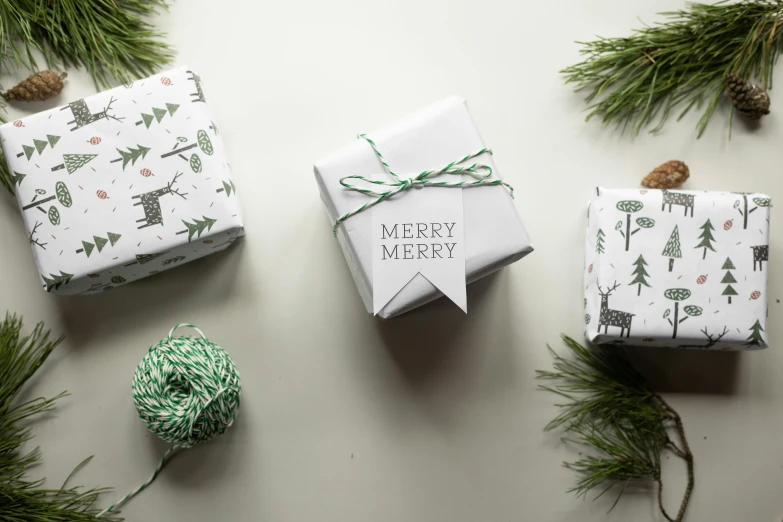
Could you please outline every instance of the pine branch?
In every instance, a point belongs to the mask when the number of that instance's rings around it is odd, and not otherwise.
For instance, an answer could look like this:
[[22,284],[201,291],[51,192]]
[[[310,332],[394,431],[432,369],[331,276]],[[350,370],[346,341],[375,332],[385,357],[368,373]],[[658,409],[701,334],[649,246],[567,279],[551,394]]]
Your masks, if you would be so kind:
[[[629,482],[657,483],[660,510],[669,522],[682,522],[694,486],[693,459],[680,417],[659,394],[649,388],[644,379],[630,364],[622,352],[615,347],[600,347],[590,350],[565,335],[563,340],[571,352],[571,358],[565,358],[548,348],[554,360],[554,371],[537,370],[537,378],[556,383],[538,387],[567,399],[565,403],[556,405],[562,410],[545,428],[546,432],[561,428],[565,433],[565,440],[591,448],[595,453],[564,465],[579,472],[580,476],[575,487],[569,491],[583,497],[593,490],[600,490],[596,499],[617,485],[622,486],[612,508],[616,505]],[[673,518],[666,512],[662,501],[661,454],[668,449],[686,462],[688,471],[688,485],[677,516]],[[680,442],[679,447],[669,436],[668,429],[674,429]]]
[[581,42],[584,61],[561,71],[567,83],[589,92],[585,100],[589,104],[587,120],[598,115],[605,125],[613,124],[636,135],[644,128],[654,125],[652,132],[660,130],[674,109],[680,110],[678,120],[695,107],[704,110],[696,128],[700,137],[725,94],[727,75],[732,72],[745,79],[756,78],[766,90],[771,87],[774,64],[783,45],[783,33],[780,29],[783,0],[748,0],[739,3],[689,4],[686,9],[662,14],[667,20],[634,31],[631,36],[622,38],[600,38],[591,42]]
[[83,67],[92,75],[97,88],[110,87],[112,79],[122,82],[150,75],[172,59],[172,52],[168,45],[158,40],[164,35],[155,31],[145,18],[168,6],[164,0],[95,0],[88,2],[77,0],[59,0],[55,2],[43,2],[39,0],[1,0],[0,8],[0,76],[18,68],[37,69],[38,65],[31,51],[36,50],[42,53],[47,66]]
[[[111,517],[96,518],[94,505],[105,489],[97,488],[84,490],[78,487],[67,487],[68,480],[58,489],[42,489],[43,480],[31,480],[26,477],[27,469],[41,462],[41,454],[37,448],[27,453],[21,453],[21,445],[32,438],[31,428],[20,423],[27,418],[53,410],[55,401],[67,394],[63,393],[53,398],[38,398],[16,405],[15,400],[24,384],[36,372],[62,339],[53,339],[40,322],[28,336],[22,337],[22,321],[14,315],[6,315],[5,320],[0,323],[0,412],[0,511],[2,520],[44,520],[54,522],[78,522],[119,520]],[[73,472],[77,471],[88,461],[84,461]]]

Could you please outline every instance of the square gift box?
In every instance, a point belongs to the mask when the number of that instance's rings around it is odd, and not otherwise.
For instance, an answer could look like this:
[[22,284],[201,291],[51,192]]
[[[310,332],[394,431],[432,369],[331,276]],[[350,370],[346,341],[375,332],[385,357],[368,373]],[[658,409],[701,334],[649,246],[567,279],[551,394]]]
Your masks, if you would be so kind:
[[[413,172],[440,167],[466,155],[484,149],[484,143],[471,117],[465,100],[452,96],[369,136],[383,154],[384,161],[393,168]],[[534,249],[507,189],[498,185],[463,188],[421,187],[421,198],[428,197],[426,192],[458,190],[461,194],[464,233],[465,281],[470,283],[522,258]],[[352,175],[361,175],[376,179],[383,173],[381,162],[372,147],[364,140],[358,140],[315,165],[315,175],[330,223],[335,223],[338,218],[371,200],[367,195],[347,190],[340,183],[341,178]],[[373,221],[372,213],[387,202],[382,202],[377,206],[359,213],[340,223],[336,230],[336,236],[368,313],[373,313],[373,242],[371,236]],[[397,316],[440,297],[444,294],[419,272],[376,314],[384,319]],[[476,160],[491,167],[492,179],[500,180],[499,172],[489,153],[483,153]],[[407,198],[408,193],[400,193],[392,198]]]
[[767,289],[770,198],[764,194],[694,191],[643,190],[636,189],[618,190],[599,188],[597,197],[589,203],[584,281],[586,336],[591,342],[735,350],[767,347]]
[[44,289],[58,294],[79,294],[104,290],[174,267],[228,247],[244,231],[225,149],[198,75],[185,66],[72,102],[0,127],[1,140]]

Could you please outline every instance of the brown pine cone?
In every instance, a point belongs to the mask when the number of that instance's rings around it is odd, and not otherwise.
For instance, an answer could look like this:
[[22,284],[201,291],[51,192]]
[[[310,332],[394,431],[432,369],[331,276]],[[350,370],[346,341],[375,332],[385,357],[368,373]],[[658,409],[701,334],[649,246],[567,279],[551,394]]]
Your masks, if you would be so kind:
[[644,178],[641,183],[644,187],[656,189],[667,189],[676,188],[682,185],[689,177],[689,169],[684,162],[677,160],[672,160],[661,165],[655,169]]
[[732,73],[727,76],[727,89],[734,106],[741,115],[750,119],[759,119],[770,112],[770,99],[767,93],[757,85],[750,83]]
[[67,74],[63,73],[60,75],[52,71],[47,70],[35,73],[14,87],[8,90],[3,96],[10,101],[43,101],[51,99],[60,93],[64,87],[63,80]]

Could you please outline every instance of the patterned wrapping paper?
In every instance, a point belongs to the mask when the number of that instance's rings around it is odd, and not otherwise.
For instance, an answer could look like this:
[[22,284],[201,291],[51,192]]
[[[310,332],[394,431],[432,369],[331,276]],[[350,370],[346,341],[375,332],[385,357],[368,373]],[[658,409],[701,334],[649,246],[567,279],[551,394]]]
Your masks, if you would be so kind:
[[584,277],[586,337],[593,342],[726,350],[757,349],[767,347],[767,286],[769,239],[769,197],[763,194],[693,191],[668,191],[636,189],[618,190],[598,188],[598,196],[589,203]]
[[0,127],[0,138],[13,180],[44,290],[61,294],[93,293],[147,276],[224,249],[245,233],[225,149],[207,101],[200,76],[184,66],[58,107]]

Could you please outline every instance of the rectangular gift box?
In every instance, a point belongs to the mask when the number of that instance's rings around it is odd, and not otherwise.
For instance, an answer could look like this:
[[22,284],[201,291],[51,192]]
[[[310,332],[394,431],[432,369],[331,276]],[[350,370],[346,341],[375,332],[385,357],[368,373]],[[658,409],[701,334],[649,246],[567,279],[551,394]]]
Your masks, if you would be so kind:
[[597,344],[616,343],[690,348],[735,350],[763,348],[767,346],[767,289],[770,198],[763,194],[695,191],[670,191],[636,189],[618,190],[599,188],[597,197],[589,203],[584,277],[586,337]]
[[106,289],[150,275],[224,249],[243,234],[242,220],[224,146],[197,73],[183,67],[72,102],[0,127],[0,137],[44,289],[59,294],[89,293]]
[[[395,168],[419,171],[439,167],[484,147],[483,141],[471,117],[465,99],[451,97],[370,135],[383,153],[384,159]],[[425,188],[420,190],[461,190],[464,218],[464,245],[466,281],[470,283],[520,259],[534,249],[507,190],[501,186],[484,186],[465,189]],[[315,164],[314,172],[329,219],[332,224],[342,215],[368,202],[366,195],[344,189],[339,182],[342,177],[350,175],[364,175],[371,177],[383,171],[379,160],[372,148],[363,140],[357,141]],[[373,208],[345,220],[337,229],[337,238],[366,308],[371,314],[373,309],[371,225]],[[419,273],[377,314],[384,319],[396,316],[443,296],[441,292]],[[484,154],[481,161],[492,167],[494,177],[501,177],[490,154]]]

